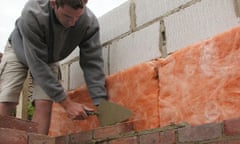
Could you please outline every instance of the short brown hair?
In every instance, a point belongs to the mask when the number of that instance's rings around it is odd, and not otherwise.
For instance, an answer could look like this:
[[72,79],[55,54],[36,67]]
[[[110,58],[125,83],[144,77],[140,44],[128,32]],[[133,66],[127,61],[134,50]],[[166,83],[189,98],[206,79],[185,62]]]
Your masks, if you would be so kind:
[[62,6],[67,5],[75,9],[82,8],[83,8],[85,4],[84,3],[82,0],[56,0],[56,3],[57,7],[64,7]]

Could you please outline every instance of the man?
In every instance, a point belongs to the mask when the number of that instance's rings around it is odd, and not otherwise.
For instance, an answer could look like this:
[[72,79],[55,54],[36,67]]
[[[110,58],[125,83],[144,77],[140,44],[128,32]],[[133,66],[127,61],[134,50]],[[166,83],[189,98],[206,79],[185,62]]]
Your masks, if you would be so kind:
[[86,119],[87,117],[86,111],[93,111],[83,104],[77,103],[70,100],[66,95],[62,86],[57,79],[58,67],[57,62],[65,58],[79,45],[80,51],[80,65],[84,73],[84,77],[94,104],[97,105],[103,100],[108,98],[107,97],[105,86],[105,75],[103,69],[102,49],[99,39],[99,26],[96,18],[92,12],[86,7],[87,0],[29,0],[26,4],[22,12],[21,16],[16,22],[16,26],[10,37],[6,47],[0,68],[0,115],[10,115],[15,108],[18,102],[18,98],[28,71],[29,70],[32,76],[34,88],[33,91],[33,98],[35,106],[35,112],[31,121],[38,122],[38,132],[44,134],[48,134],[51,112],[52,100],[61,104],[72,119]]

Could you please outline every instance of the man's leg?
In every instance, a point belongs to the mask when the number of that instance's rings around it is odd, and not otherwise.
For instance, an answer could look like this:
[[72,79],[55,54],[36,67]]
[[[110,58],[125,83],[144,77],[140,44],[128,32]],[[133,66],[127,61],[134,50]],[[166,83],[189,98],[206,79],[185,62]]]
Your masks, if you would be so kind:
[[[37,83],[36,83],[33,78],[32,85],[33,83],[33,89],[32,98],[35,105],[35,111],[32,120],[33,121],[38,123],[38,132],[42,134],[46,134],[47,135],[49,130],[51,117],[52,104],[53,102],[52,100]],[[58,63],[53,63],[55,64],[49,64],[49,67],[52,69],[53,73],[56,77],[57,80],[59,72],[59,67]]]
[[32,121],[38,123],[38,133],[47,135],[48,133],[49,128],[50,124],[51,116],[52,103],[54,102],[47,100],[36,100],[34,101],[35,105],[35,111],[33,116]]
[[0,115],[3,115],[6,116],[4,115],[13,116],[13,113],[16,108],[17,103],[9,102],[0,102]]
[[21,90],[22,90],[23,84],[26,78],[28,69],[18,60],[12,47],[11,44],[7,43],[0,65],[0,114],[3,115],[13,115],[14,110],[16,109],[16,105],[17,105]]

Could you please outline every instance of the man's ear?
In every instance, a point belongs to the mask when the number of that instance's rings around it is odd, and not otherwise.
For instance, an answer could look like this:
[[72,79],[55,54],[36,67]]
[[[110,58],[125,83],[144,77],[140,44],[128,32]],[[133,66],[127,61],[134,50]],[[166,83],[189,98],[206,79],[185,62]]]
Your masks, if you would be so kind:
[[50,0],[50,4],[51,8],[55,8],[56,4],[55,0]]
[[83,0],[84,3],[87,4],[88,0]]

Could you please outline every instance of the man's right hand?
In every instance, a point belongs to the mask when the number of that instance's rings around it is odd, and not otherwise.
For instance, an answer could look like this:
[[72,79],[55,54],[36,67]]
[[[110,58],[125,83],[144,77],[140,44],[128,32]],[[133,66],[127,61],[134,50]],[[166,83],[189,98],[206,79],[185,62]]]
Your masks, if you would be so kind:
[[74,120],[83,120],[87,118],[88,116],[86,112],[87,111],[92,111],[94,110],[90,108],[83,104],[78,103],[73,101],[68,97],[65,97],[67,98],[62,101],[58,103],[62,104],[60,105],[63,106],[65,110],[68,114],[69,118],[73,119]]

